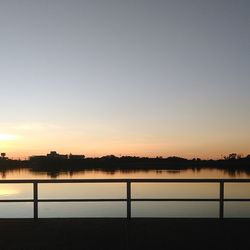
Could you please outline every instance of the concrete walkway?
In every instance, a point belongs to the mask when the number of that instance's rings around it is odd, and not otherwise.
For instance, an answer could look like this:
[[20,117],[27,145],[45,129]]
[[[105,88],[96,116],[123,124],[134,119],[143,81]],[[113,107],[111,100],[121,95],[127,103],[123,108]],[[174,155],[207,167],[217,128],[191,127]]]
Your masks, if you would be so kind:
[[105,249],[109,250],[114,249],[118,250],[129,249],[133,250],[146,249],[154,250],[159,249],[197,249],[202,250],[206,249],[235,250],[250,250],[250,219],[227,219],[223,220],[213,219],[133,219],[129,220],[123,219],[40,219],[36,221],[29,219],[0,219],[0,250],[14,249],[23,250],[34,250],[38,249],[45,250],[54,249],[52,250],[96,249],[101,250]]

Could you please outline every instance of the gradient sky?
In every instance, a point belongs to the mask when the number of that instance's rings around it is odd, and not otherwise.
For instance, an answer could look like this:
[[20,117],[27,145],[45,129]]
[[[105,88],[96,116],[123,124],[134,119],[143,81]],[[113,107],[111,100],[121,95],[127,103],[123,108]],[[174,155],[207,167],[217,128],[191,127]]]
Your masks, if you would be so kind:
[[0,9],[0,151],[7,152],[10,157],[26,157],[33,154],[44,154],[51,150],[56,150],[62,153],[82,153],[88,156],[97,156],[109,154],[124,155],[157,156],[177,155],[187,157],[216,158],[232,152],[250,154],[250,56],[250,0],[101,0],[0,0]]

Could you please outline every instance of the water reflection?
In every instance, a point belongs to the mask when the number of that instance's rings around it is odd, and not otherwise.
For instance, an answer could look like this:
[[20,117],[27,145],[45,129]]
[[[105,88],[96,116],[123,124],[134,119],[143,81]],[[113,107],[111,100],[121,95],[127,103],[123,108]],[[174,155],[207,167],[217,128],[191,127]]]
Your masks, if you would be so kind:
[[225,183],[225,190],[224,194],[225,198],[235,198],[250,199],[250,183]]
[[103,178],[147,178],[218,178],[216,179],[225,178],[250,178],[250,171],[242,170],[215,169],[207,168],[194,168],[179,170],[174,169],[162,170],[155,170],[151,169],[145,170],[114,170],[106,171],[98,169],[93,169],[77,171],[62,171],[58,170],[52,171],[37,171],[26,168],[21,168],[19,169],[13,169],[5,170],[1,169],[0,172],[1,176],[0,179],[69,179],[74,178],[76,179],[93,178],[93,179],[98,178],[102,179]]
[[32,218],[33,216],[33,203],[29,202],[19,203],[21,202],[1,203],[0,201],[0,218]]
[[[219,169],[210,169],[205,168],[201,169],[169,170],[127,170],[107,171],[95,170],[73,171],[54,171],[50,172],[32,171],[29,169],[24,169],[2,170],[2,179],[46,179],[50,178],[75,179],[110,179],[114,178],[118,179],[135,178],[183,178],[187,179],[192,178],[214,178],[218,179],[223,178],[249,178],[249,173],[245,171],[231,171]],[[218,217],[219,213],[219,202],[132,202],[132,216],[137,217]],[[132,198],[219,198],[219,185],[214,183],[132,183]],[[66,203],[55,202],[51,203],[41,202],[39,205],[39,217],[126,217],[126,202],[88,202]],[[126,198],[126,185],[117,183],[107,184],[78,184],[74,183],[68,184],[61,184],[39,184],[38,193],[40,198],[48,199],[83,198],[97,199],[120,198]],[[32,199],[33,195],[32,184],[0,184],[0,199]],[[33,216],[33,204],[28,202],[24,203],[0,203],[0,218],[9,218],[13,217],[24,218]],[[225,217],[250,217],[250,202],[225,202]],[[225,183],[225,198],[250,198],[250,184],[244,183]]]
[[69,218],[80,217],[88,217],[92,218],[97,217],[113,217],[122,218],[126,217],[126,202],[90,202],[64,203],[56,202],[52,203],[44,202],[39,205],[39,214],[40,218],[56,218],[65,217]]
[[17,189],[0,188],[0,197],[12,196],[19,193],[20,191]]
[[135,217],[175,217],[182,218],[180,217],[203,218],[207,218],[205,217],[214,218],[218,218],[219,214],[219,202],[132,202],[132,216]]
[[[250,218],[250,202],[225,202],[224,209],[224,214],[225,218]],[[249,190],[248,191],[249,193]]]
[[219,184],[213,183],[146,183],[132,183],[132,198],[219,198]]
[[105,183],[67,183],[65,184],[57,183],[55,184],[39,184],[39,197],[45,199],[83,199],[122,199],[126,198],[126,183],[113,183],[109,184]]
[[33,188],[32,184],[0,184],[0,200],[3,199],[25,199],[32,199],[33,193],[32,186]]

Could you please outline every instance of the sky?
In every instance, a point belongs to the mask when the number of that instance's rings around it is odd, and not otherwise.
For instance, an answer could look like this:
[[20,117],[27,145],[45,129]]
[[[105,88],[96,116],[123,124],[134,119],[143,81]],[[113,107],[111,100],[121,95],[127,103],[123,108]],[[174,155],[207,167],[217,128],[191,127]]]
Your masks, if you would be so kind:
[[53,150],[63,153],[83,154],[87,156],[116,155],[163,156],[177,155],[184,157],[219,158],[224,155],[234,152],[250,155],[250,97],[250,56],[250,0],[106,0],[0,0],[0,151],[7,153],[9,157],[20,158],[46,153]]

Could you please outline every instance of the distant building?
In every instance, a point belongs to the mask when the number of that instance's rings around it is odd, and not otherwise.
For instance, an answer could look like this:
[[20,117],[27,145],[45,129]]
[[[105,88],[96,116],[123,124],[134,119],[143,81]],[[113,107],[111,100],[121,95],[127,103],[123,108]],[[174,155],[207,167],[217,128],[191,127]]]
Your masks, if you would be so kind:
[[55,151],[51,151],[48,155],[47,153],[47,158],[52,159],[56,159],[67,160],[68,159],[68,155],[61,155],[59,154]]
[[60,154],[55,151],[51,151],[49,154],[45,155],[31,156],[29,157],[30,161],[35,161],[52,160],[69,160],[67,159],[76,160],[81,160],[85,159],[85,155],[72,155],[74,154],[66,155]]
[[70,154],[69,157],[70,160],[81,160],[85,159],[85,155],[76,155]]
[[36,161],[49,160],[53,159],[60,160],[66,160],[68,159],[68,155],[63,155],[59,154],[55,151],[51,151],[50,153],[46,155],[42,155],[34,156],[29,157],[30,161]]
[[33,156],[29,157],[29,160],[32,161],[38,161],[42,160],[47,159],[47,157],[43,155],[38,155],[40,156]]

